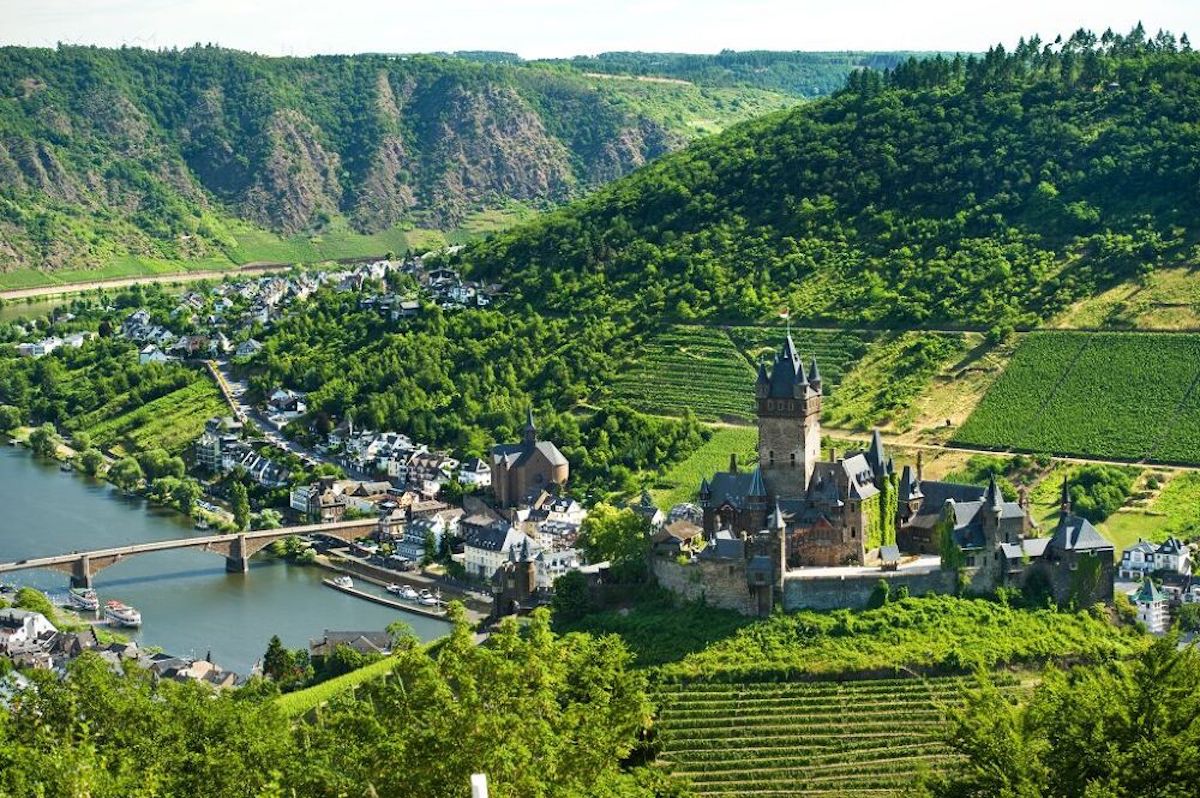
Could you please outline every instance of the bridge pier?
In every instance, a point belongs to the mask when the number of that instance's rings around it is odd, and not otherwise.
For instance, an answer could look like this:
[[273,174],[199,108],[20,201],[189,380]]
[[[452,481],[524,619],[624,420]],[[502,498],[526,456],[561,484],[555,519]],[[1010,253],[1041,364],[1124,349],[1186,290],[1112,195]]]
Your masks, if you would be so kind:
[[237,540],[230,542],[230,552],[226,559],[226,571],[230,573],[247,573],[249,565],[249,558],[244,554],[247,550],[246,534],[238,534]]
[[73,564],[73,572],[70,578],[70,583],[73,588],[93,588],[93,582],[89,555],[84,554]]

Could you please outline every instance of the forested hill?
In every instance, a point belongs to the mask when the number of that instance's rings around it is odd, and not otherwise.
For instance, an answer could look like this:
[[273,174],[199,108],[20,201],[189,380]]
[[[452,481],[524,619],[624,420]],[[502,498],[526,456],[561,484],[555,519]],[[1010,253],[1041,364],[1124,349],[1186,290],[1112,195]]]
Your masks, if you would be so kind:
[[[625,52],[608,52],[597,55],[551,60],[546,63],[566,64],[580,71],[609,74],[672,78],[710,86],[749,86],[811,98],[830,94],[841,88],[851,72],[862,69],[887,70],[914,57],[927,57],[935,54],[900,51],[873,52],[861,51],[806,52],[802,51],[725,51],[715,54]],[[496,58],[505,54],[459,54],[463,57]]]
[[744,124],[662,159],[577,203],[469,248],[461,257],[479,274],[499,274],[555,311],[625,308],[657,318],[749,318],[767,316],[787,304],[796,318],[854,324],[958,323],[994,327],[1037,321],[1076,297],[1169,263],[1195,263],[1200,177],[1200,56],[1167,34],[1149,40],[1139,28],[1127,36],[1078,34],[1053,46],[1035,39],[1008,53],[998,48],[979,58],[910,61],[887,73],[855,72],[839,94]]
[[423,56],[269,58],[211,47],[159,52],[62,46],[57,49],[0,48],[0,269],[77,267],[124,255],[179,259],[217,255],[233,247],[232,220],[283,235],[318,235],[332,227],[371,234],[399,224],[452,229],[471,211],[504,207],[515,200],[537,208],[582,194],[700,136],[746,118],[793,104],[796,98],[749,88],[726,89],[593,78],[574,70]]

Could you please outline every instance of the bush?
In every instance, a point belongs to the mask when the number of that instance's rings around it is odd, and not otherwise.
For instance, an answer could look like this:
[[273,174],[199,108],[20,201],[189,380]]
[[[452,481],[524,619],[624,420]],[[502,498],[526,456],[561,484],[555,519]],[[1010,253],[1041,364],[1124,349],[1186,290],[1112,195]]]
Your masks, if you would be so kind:
[[1131,494],[1134,478],[1129,469],[1114,466],[1096,465],[1086,465],[1076,471],[1070,491],[1073,512],[1094,523],[1103,521],[1123,506]]

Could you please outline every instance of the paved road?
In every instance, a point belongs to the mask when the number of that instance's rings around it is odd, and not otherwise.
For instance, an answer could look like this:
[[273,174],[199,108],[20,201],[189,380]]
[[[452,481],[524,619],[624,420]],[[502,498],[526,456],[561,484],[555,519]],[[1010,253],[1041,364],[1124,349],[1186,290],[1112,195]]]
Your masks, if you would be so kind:
[[74,283],[68,283],[28,288],[0,291],[0,298],[7,300],[82,293],[101,288],[121,288],[139,284],[164,283],[181,283],[215,279],[219,280],[227,276],[244,276],[250,274],[261,274],[288,270],[293,265],[281,263],[252,263],[241,267],[224,270],[190,271],[165,274],[158,274]]

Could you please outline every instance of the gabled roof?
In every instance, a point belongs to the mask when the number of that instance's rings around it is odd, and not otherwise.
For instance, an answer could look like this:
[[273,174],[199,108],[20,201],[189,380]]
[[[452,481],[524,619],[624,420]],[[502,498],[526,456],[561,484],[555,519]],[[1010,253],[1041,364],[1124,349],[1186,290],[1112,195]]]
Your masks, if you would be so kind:
[[1101,551],[1106,549],[1110,551],[1114,548],[1088,520],[1078,516],[1063,514],[1060,518],[1058,525],[1050,540],[1049,547],[1058,551]]
[[757,468],[753,473],[742,473],[720,472],[714,475],[708,486],[707,498],[701,498],[705,503],[714,506],[720,506],[727,503],[738,510],[765,503],[767,496],[760,473]]

